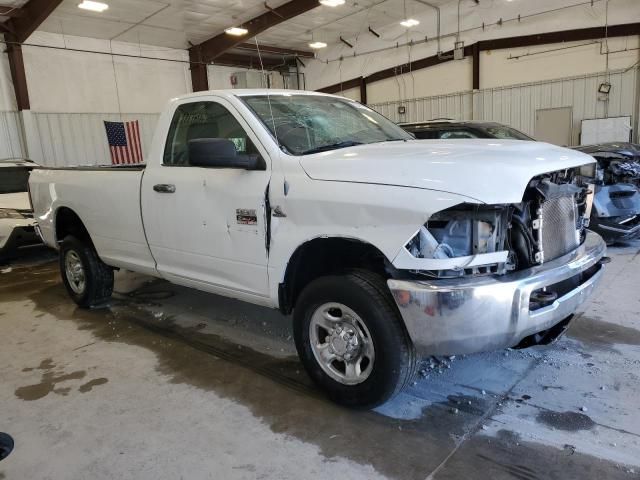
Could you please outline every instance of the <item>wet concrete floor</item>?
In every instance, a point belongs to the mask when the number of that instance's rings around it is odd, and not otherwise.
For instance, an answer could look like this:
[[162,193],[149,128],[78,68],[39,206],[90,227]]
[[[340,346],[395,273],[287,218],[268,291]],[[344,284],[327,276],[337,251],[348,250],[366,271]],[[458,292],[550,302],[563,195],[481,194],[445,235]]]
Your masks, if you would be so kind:
[[295,355],[289,319],[276,312],[129,273],[117,273],[115,296],[107,308],[86,311],[77,308],[63,290],[54,256],[39,251],[0,269],[0,430],[13,436],[15,448],[0,464],[0,479],[221,478],[449,479],[640,478],[640,315],[639,243],[611,249],[612,260],[601,288],[572,325],[567,336],[554,345],[518,351],[510,350],[452,358],[425,359],[414,384],[391,402],[371,412],[351,411],[330,404],[308,379]]

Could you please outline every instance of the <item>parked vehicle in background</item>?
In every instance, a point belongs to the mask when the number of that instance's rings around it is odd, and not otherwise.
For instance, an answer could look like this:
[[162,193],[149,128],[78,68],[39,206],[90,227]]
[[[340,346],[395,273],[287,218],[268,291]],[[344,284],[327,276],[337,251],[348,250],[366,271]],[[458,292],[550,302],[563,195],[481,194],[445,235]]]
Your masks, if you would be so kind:
[[593,214],[594,219],[592,229],[598,232],[608,243],[640,237],[640,145],[622,142],[607,143],[576,147],[575,149],[593,156],[597,160],[596,181]]
[[452,355],[549,342],[560,334],[601,278],[606,246],[599,236],[586,230],[590,192],[584,180],[596,161],[579,152],[535,142],[483,140],[439,143],[429,147],[361,103],[336,96],[291,90],[231,90],[194,93],[172,100],[161,115],[145,166],[36,169],[29,179],[35,215],[46,243],[59,249],[62,278],[72,299],[83,308],[105,303],[113,291],[113,269],[124,268],[164,278],[172,282],[293,313],[294,341],[307,372],[335,401],[349,406],[372,407],[390,399],[412,380],[420,355]]
[[456,121],[448,119],[440,119],[425,122],[405,123],[399,124],[402,128],[411,133],[418,139],[457,139],[490,138],[501,139],[524,140],[534,141],[534,139],[519,131],[511,127],[494,122],[476,121]]
[[640,145],[631,143],[621,142],[611,142],[605,143],[574,147],[577,150],[592,156],[598,161],[598,179],[607,185],[618,183],[626,183],[633,184],[640,187]]
[[0,261],[4,261],[18,254],[21,247],[42,243],[35,231],[35,223],[28,193],[28,182],[30,171],[37,165],[29,160],[21,159],[5,159],[0,161]]
[[[637,188],[640,184],[640,146],[627,143],[608,143],[574,148],[597,158],[598,165],[594,182],[595,192],[589,228],[600,234],[609,245],[619,241],[640,237],[640,193]],[[531,137],[510,127],[493,122],[472,121],[435,120],[401,125],[406,130],[421,139],[449,139],[482,138],[509,139],[533,141]]]

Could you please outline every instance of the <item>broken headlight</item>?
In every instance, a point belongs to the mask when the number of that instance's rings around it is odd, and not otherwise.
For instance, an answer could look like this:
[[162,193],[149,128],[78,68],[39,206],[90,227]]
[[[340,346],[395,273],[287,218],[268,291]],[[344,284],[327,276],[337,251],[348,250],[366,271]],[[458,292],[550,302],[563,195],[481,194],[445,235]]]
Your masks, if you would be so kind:
[[439,262],[420,262],[425,269],[440,276],[459,276],[465,274],[494,273],[505,273],[507,257],[506,234],[510,209],[503,205],[481,205],[463,204],[434,214],[407,244],[405,248],[415,259],[424,259],[439,260]]

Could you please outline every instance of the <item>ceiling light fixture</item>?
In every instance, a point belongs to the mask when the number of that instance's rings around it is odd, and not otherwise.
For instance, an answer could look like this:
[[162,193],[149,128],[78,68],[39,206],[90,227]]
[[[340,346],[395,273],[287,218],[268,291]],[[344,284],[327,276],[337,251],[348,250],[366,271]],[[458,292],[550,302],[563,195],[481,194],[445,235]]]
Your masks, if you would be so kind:
[[83,0],[82,3],[78,4],[78,8],[91,11],[98,12],[103,12],[109,8],[108,4],[100,2],[89,0]]
[[327,43],[319,41],[315,41],[311,43],[309,43],[309,47],[313,48],[314,49],[319,49],[327,47]]
[[246,35],[249,31],[245,28],[241,27],[232,27],[225,29],[225,33],[230,34],[228,35],[239,36]]
[[319,3],[325,6],[332,7],[336,7],[345,4],[345,0],[320,0],[320,2]]
[[419,21],[411,18],[410,18],[400,22],[401,25],[408,28],[419,25],[420,23]]

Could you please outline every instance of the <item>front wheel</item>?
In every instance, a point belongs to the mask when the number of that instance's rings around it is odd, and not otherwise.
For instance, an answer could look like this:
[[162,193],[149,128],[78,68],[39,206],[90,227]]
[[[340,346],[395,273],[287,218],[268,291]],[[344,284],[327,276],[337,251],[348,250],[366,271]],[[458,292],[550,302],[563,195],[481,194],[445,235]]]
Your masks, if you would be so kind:
[[83,241],[69,234],[62,242],[59,253],[59,261],[62,278],[69,295],[80,307],[87,308],[101,305],[111,297],[114,281],[113,269],[101,261],[90,242]]
[[385,402],[397,394],[413,377],[417,363],[413,347],[392,298],[384,281],[380,276],[366,271],[353,271],[345,274],[322,277],[311,282],[301,293],[294,311],[294,334],[298,353],[309,375],[335,402],[347,406],[361,408],[372,408]]

